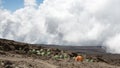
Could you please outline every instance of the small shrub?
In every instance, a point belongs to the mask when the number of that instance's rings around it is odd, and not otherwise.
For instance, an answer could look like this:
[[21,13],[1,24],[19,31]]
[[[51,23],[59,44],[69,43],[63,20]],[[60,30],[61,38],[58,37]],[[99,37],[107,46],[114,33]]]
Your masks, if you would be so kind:
[[84,60],[88,62],[89,62],[89,59]]
[[45,52],[42,52],[41,55],[44,56],[45,54]]
[[84,61],[90,62],[94,62],[94,60],[92,59],[87,59]]
[[42,50],[44,49],[40,49],[40,52],[44,51]]
[[58,56],[61,58],[59,59],[63,59],[63,55]]
[[69,57],[68,56],[65,52],[63,56],[64,56],[64,59]]
[[59,59],[59,55],[55,55],[54,58],[55,59]]
[[39,53],[38,51],[37,55],[41,55],[40,51]]
[[50,55],[51,53],[52,52],[47,52],[46,55]]
[[19,49],[20,50],[22,50],[21,46]]
[[90,62],[94,62],[93,58],[92,60],[91,58]]
[[50,52],[50,49],[47,49],[47,52]]
[[40,53],[40,51],[38,50],[35,52]]
[[37,50],[33,49],[32,48],[32,52],[35,52]]
[[36,52],[35,48],[34,50],[33,48],[31,52],[35,54]]

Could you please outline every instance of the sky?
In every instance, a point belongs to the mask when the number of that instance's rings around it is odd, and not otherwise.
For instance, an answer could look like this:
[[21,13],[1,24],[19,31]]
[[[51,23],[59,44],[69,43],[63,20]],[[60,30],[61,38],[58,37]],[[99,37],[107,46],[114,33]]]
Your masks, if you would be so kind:
[[4,8],[0,8],[0,38],[3,38],[17,41],[29,43],[42,44],[50,44],[65,45],[69,45],[88,46],[90,45],[95,46],[102,46],[106,48],[107,52],[114,53],[118,53],[120,54],[120,9],[120,0],[44,0],[44,2],[41,0],[2,0],[2,7]]
[[[24,7],[24,0],[2,0],[2,6],[3,8],[11,11],[15,11],[16,10]],[[38,5],[44,1],[42,0],[38,0],[36,1]]]

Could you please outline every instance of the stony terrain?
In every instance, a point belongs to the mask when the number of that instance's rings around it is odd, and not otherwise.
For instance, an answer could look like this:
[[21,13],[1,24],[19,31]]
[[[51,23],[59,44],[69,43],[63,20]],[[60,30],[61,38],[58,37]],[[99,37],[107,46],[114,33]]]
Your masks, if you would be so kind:
[[[92,48],[85,46],[87,47],[73,46],[61,46],[53,45],[33,44],[23,43],[10,40],[2,39],[0,39],[0,68],[120,68],[120,55],[118,54],[108,54],[100,47],[92,47]],[[78,55],[80,55],[84,57],[84,58],[83,62],[78,62],[73,59]]]

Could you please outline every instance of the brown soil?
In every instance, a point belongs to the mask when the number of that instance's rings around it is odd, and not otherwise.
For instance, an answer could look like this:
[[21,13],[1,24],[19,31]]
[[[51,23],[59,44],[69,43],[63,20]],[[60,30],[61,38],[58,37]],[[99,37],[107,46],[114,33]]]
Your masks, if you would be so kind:
[[[107,54],[104,50],[99,47],[91,47],[94,49],[90,49],[92,48],[85,46],[87,47],[71,46],[57,46],[57,47],[53,45],[48,46],[41,44],[42,45],[32,44],[24,43],[12,41],[13,40],[0,39],[0,68],[120,68],[120,55],[118,54]],[[34,50],[38,50],[43,49],[45,51],[49,49],[50,49],[50,55],[38,55],[35,51],[35,53],[30,51],[34,49]],[[77,62],[72,59],[78,55],[82,55],[84,57],[84,61],[82,62]],[[63,58],[58,59],[52,58],[56,55],[61,55],[65,53],[68,57],[63,59]],[[87,60],[93,60],[91,61],[85,61]]]

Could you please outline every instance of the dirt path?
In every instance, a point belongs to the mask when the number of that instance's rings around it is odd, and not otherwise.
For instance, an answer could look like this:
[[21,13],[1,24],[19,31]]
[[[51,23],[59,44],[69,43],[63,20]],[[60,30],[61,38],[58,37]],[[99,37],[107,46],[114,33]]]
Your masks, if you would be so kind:
[[1,61],[2,60],[14,61],[18,62],[22,61],[27,62],[27,63],[36,65],[37,67],[48,68],[57,68],[57,66],[51,64],[39,59],[27,58],[22,58],[10,57],[0,57]]

